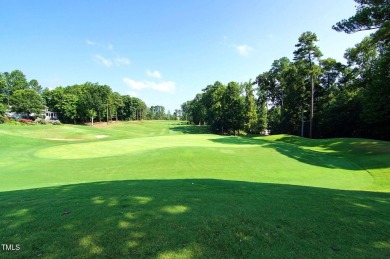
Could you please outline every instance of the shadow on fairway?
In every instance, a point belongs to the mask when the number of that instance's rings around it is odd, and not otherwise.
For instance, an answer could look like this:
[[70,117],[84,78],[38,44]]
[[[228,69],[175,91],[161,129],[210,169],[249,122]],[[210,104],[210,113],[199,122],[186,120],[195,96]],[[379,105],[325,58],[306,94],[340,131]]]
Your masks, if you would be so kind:
[[52,258],[143,257],[239,258],[258,257],[282,258],[291,257],[305,257],[309,258],[324,257],[354,258],[358,257],[383,258],[390,256],[390,239],[388,231],[390,227],[390,193],[382,193],[345,191],[285,185],[200,179],[196,180],[145,180],[89,183],[56,187],[0,193],[0,228],[1,244],[20,244],[21,250],[12,252],[0,251],[0,257],[10,256],[24,258],[40,256]]
[[186,125],[184,124],[182,125],[170,127],[170,130],[183,133],[186,134],[212,134],[208,126],[200,125]]
[[[228,137],[209,140],[213,142],[227,144],[247,145],[249,144],[258,145],[264,148],[271,148],[284,155],[304,163],[317,166],[329,168],[337,168],[351,170],[359,170],[390,167],[390,144],[384,142],[378,143],[378,146],[368,140],[366,142],[357,140],[352,141],[348,139],[344,140],[329,139],[325,140],[316,140],[306,139],[293,136],[289,137],[284,137],[276,141],[272,141],[268,140],[249,137]],[[332,151],[329,153],[307,149],[303,147],[320,147]],[[369,161],[373,155],[380,155],[380,159]]]
[[303,138],[295,136],[285,136],[275,141],[281,142],[288,143],[303,147],[320,147],[326,150],[334,152],[342,152],[345,154],[357,154],[361,155],[380,154],[386,154],[390,156],[390,142],[384,141],[367,139],[351,138],[343,138],[339,139],[335,138],[327,139],[311,139]]

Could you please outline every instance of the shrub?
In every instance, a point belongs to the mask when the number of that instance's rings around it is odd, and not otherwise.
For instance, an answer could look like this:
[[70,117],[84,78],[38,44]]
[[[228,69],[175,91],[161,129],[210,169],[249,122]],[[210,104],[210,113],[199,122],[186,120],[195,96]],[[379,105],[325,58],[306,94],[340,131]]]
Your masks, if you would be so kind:
[[61,122],[58,120],[54,120],[49,122],[53,125],[61,125]]
[[35,118],[35,123],[37,123],[43,125],[47,124],[47,121],[46,120],[41,118],[37,118],[36,120]]
[[5,123],[7,123],[9,120],[9,118],[5,116],[0,116],[0,124]]
[[18,119],[13,118],[9,118],[9,120],[5,122],[8,124],[11,125],[20,125],[21,124]]
[[20,122],[24,124],[28,124],[29,125],[34,124],[34,121],[30,119],[19,119],[19,123]]

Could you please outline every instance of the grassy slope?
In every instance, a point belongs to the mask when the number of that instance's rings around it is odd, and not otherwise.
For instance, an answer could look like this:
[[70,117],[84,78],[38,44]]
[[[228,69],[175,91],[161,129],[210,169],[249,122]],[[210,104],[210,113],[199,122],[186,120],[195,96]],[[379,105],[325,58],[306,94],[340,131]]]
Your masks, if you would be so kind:
[[[304,151],[310,150],[319,153],[326,154],[346,160],[352,161],[362,169],[366,170],[372,177],[374,181],[371,186],[367,186],[367,190],[383,191],[390,192],[390,143],[385,141],[353,138],[327,139],[315,139],[315,140],[286,135],[279,135],[262,138],[268,140],[281,142],[290,144]],[[304,161],[304,158],[300,158],[295,153],[294,158]]]
[[[284,135],[278,136],[246,138],[224,137],[212,135],[191,135],[185,133],[205,133],[204,128],[173,125],[159,122],[146,123],[118,124],[105,128],[74,126],[53,127],[49,125],[28,127],[0,126],[0,191],[0,229],[1,243],[20,243],[22,248],[19,252],[0,252],[0,256],[17,256],[21,258],[43,255],[49,258],[68,257],[113,257],[124,256],[141,257],[148,256],[165,258],[180,257],[319,257],[390,257],[389,216],[390,211],[389,178],[389,143],[362,139],[308,140]],[[48,138],[84,138],[77,142],[44,140]],[[104,139],[96,139],[95,135],[110,135]],[[83,159],[75,159],[75,154],[90,157]],[[374,190],[383,192],[355,191],[351,189]],[[109,153],[127,151],[113,157]],[[63,214],[64,210],[71,211],[67,216]],[[310,186],[324,187],[332,189],[315,188]]]

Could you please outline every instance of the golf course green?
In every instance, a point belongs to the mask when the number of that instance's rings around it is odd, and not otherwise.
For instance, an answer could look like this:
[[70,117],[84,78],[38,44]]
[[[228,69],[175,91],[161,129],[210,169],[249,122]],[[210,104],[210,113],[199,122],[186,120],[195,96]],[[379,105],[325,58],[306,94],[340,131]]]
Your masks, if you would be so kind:
[[18,250],[0,250],[0,257],[27,258],[35,257],[54,258],[101,258],[134,257],[173,258],[313,258],[324,257],[347,258],[390,258],[390,142],[365,139],[308,139],[287,135],[257,136],[223,136],[211,134],[205,126],[193,126],[174,121],[143,121],[100,124],[94,127],[75,125],[0,125],[0,243],[18,245]]

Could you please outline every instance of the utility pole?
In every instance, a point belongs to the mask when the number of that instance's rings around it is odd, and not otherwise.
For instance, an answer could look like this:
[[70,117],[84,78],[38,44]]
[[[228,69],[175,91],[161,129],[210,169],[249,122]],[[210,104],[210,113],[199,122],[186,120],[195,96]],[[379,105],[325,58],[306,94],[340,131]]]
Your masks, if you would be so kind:
[[107,126],[109,122],[108,121],[109,117],[108,112],[109,111],[108,106],[108,99],[107,101],[106,114],[107,124]]

